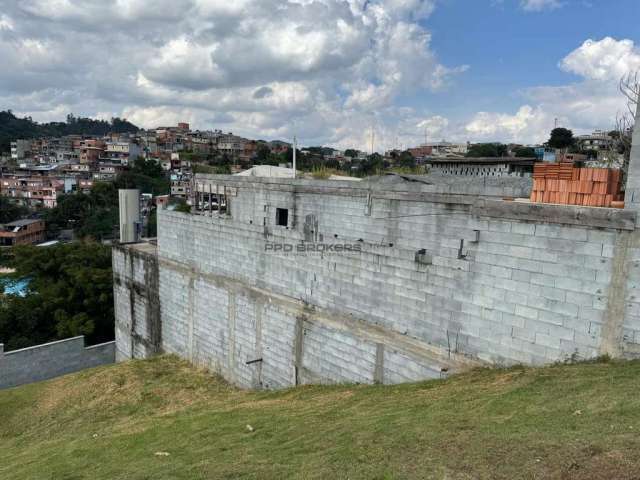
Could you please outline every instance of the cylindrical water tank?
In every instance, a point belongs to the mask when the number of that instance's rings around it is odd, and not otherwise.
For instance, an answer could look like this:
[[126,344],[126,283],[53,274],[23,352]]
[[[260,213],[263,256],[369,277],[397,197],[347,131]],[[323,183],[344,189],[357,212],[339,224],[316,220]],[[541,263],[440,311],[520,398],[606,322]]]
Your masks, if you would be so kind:
[[140,192],[136,189],[121,189],[119,192],[119,215],[120,237],[120,243],[134,243],[139,241],[141,224],[140,213]]

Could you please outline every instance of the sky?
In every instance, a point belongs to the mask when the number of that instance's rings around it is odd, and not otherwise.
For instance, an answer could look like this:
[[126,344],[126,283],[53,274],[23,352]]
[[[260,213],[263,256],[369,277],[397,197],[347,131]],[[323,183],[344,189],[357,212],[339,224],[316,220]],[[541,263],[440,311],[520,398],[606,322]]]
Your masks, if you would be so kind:
[[41,121],[63,121],[68,113],[103,118],[124,117],[145,129],[188,121],[194,129],[219,129],[252,138],[290,140],[296,134],[300,144],[369,149],[382,150],[414,146],[426,141],[543,143],[556,123],[579,133],[612,128],[617,115],[626,111],[625,99],[617,90],[619,79],[629,71],[640,70],[640,0],[0,0],[0,108]]

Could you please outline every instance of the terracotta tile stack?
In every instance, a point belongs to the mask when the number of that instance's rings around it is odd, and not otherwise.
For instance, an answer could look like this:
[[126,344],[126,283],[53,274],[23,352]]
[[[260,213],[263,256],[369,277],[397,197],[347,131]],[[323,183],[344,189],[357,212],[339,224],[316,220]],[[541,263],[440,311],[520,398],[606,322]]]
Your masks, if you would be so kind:
[[620,170],[603,168],[575,168],[572,162],[562,162],[560,163],[539,163],[534,166],[533,187],[530,198],[532,202],[589,206],[596,207],[617,207],[624,197],[621,193]]

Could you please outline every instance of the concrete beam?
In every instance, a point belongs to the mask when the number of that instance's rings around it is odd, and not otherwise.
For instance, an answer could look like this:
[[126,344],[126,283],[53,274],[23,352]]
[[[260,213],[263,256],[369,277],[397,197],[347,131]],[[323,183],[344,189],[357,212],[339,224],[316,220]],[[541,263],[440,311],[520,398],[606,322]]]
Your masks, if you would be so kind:
[[471,213],[478,216],[496,217],[513,220],[543,222],[547,223],[608,228],[623,230],[634,230],[636,225],[636,212],[627,210],[606,208],[586,207],[566,205],[534,204],[523,202],[514,202],[483,199],[472,206]]

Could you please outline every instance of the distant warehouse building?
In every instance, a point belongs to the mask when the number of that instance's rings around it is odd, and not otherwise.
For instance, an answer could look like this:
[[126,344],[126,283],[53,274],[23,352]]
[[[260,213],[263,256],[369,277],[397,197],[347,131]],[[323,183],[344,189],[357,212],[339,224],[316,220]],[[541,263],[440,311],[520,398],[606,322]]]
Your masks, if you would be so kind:
[[0,246],[9,246],[35,244],[45,241],[45,221],[38,219],[26,219],[24,220],[18,220],[13,222],[0,225]]
[[538,160],[537,158],[511,157],[482,157],[478,158],[466,157],[462,158],[440,157],[430,157],[425,160],[425,164],[429,166],[431,174],[462,176],[503,177],[531,177],[533,173],[533,166]]

